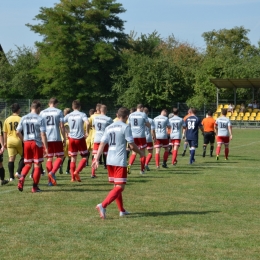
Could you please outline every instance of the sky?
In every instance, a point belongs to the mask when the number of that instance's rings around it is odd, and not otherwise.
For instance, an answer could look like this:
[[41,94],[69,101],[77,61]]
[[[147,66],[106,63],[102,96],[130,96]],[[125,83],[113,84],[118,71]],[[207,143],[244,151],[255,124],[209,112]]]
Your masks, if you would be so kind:
[[[257,45],[260,40],[260,18],[259,14],[260,6],[260,0],[117,0],[127,11],[119,16],[125,21],[125,33],[129,34],[132,30],[138,34],[149,34],[155,31],[163,38],[173,35],[178,40],[182,42],[187,42],[192,45],[199,48],[205,48],[205,43],[202,34],[209,31],[224,29],[230,29],[236,26],[242,26],[246,29],[249,29],[248,37],[252,45]],[[52,7],[60,0],[0,0],[0,42],[5,52],[16,49],[16,46],[34,47],[34,43],[41,40],[40,36],[31,31],[25,24],[28,23],[36,23],[33,19],[39,12],[41,7]]]

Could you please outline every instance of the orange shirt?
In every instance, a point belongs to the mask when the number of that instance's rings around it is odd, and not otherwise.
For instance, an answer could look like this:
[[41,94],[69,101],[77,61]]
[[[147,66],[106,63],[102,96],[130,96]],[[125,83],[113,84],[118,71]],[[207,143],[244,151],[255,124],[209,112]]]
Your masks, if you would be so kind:
[[206,117],[208,118],[204,118],[202,121],[202,123],[204,130],[204,132],[214,132],[215,120],[211,117]]
[[189,116],[190,118],[190,114],[187,114],[183,119],[185,121]]

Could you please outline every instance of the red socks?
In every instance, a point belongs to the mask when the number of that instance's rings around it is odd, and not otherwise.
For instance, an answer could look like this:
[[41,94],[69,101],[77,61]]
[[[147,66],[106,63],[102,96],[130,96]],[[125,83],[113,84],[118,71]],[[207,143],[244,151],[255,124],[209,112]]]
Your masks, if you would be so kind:
[[80,161],[76,170],[77,173],[80,173],[85,166],[86,164],[87,159],[86,158],[82,158]]
[[30,164],[26,164],[23,168],[21,174],[22,175],[25,177],[26,177],[31,168],[31,165]]
[[146,157],[142,157],[140,158],[141,166],[141,171],[144,171],[145,167],[145,165]]
[[54,175],[60,167],[62,163],[62,159],[61,158],[57,158],[54,162],[53,167],[51,170],[51,171]]
[[[119,197],[123,190],[122,189],[120,186],[115,186],[108,194],[104,201],[102,203],[102,207],[105,208],[115,200]],[[120,198],[119,199],[120,201]]]
[[35,165],[34,170],[33,177],[33,181],[35,185],[39,185],[38,184],[40,180],[41,174],[41,168],[39,164],[37,168]]
[[146,157],[145,165],[148,165],[152,158],[152,153],[148,153],[148,155]]
[[163,157],[164,162],[167,162],[169,154],[169,152],[167,151],[165,151]]
[[76,163],[71,161],[70,166],[70,171],[72,179],[74,179],[74,174],[76,167]]
[[227,148],[229,147],[225,148],[225,157],[228,158],[229,152],[229,148]]
[[177,150],[173,150],[172,153],[172,164],[174,164],[177,158]]
[[219,146],[217,146],[216,151],[216,152],[217,157],[220,153],[221,147]]
[[134,162],[136,157],[136,154],[132,154],[130,157],[129,162],[130,165],[133,165]]
[[117,206],[119,210],[119,211],[124,212],[125,212],[125,210],[123,206],[123,204],[122,191],[118,196],[115,201],[116,201]]
[[50,173],[53,167],[52,162],[53,161],[47,161],[46,164],[46,168],[48,173]]
[[156,152],[155,157],[156,166],[159,167],[160,163],[160,154],[159,153],[157,154]]

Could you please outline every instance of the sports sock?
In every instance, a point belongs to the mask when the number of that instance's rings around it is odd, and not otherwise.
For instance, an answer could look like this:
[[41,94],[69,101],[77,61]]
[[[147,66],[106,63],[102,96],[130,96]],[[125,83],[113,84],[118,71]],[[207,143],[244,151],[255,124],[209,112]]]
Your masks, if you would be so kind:
[[211,146],[210,149],[210,154],[212,155],[214,150],[214,146]]
[[21,174],[25,177],[26,177],[31,168],[31,165],[30,164],[26,164],[23,168]]
[[67,166],[67,170],[65,171],[69,173],[70,171],[70,167],[71,159],[68,159]]
[[125,151],[127,152],[127,160],[129,158],[130,152],[129,150]]
[[146,157],[145,165],[148,165],[152,158],[152,153],[148,153],[148,155]]
[[117,206],[119,210],[119,211],[124,212],[125,212],[125,210],[123,206],[123,203],[122,192],[120,193],[119,194],[115,201],[116,201]]
[[168,151],[165,151],[163,157],[163,161],[166,163],[168,159],[169,153]]
[[172,163],[173,165],[176,160],[177,158],[177,150],[173,150],[172,153]]
[[62,164],[62,159],[61,158],[57,158],[54,162],[53,164],[53,168],[51,170],[52,173],[55,174]]
[[195,154],[195,149],[191,149],[190,152],[190,163],[193,163]]
[[121,194],[123,190],[122,189],[120,186],[117,186],[115,187],[110,191],[105,199],[102,203],[102,207],[105,208],[115,200],[116,200],[116,199],[120,194],[120,192]]
[[217,146],[216,151],[216,155],[218,156],[219,155],[221,150],[221,146]]
[[39,167],[34,167],[33,181],[33,185],[34,187],[38,185],[39,181],[40,181],[41,171],[40,165],[37,166]]
[[22,156],[18,164],[18,166],[17,173],[20,174],[21,174],[21,172],[24,166],[25,166],[24,162],[24,158]]
[[184,150],[185,152],[188,146],[188,144],[186,143],[184,143]]
[[225,149],[225,157],[228,158],[229,152],[229,148],[227,146]]
[[173,145],[169,145],[169,151],[167,152],[171,153],[172,151]]
[[86,158],[85,157],[81,159],[77,167],[76,172],[79,173],[80,173],[85,166],[86,162]]
[[72,179],[74,179],[74,174],[76,167],[76,163],[75,162],[71,162],[70,165],[70,171]]
[[3,180],[5,179],[5,171],[3,167],[1,168],[0,169],[0,179]]
[[129,162],[130,165],[134,165],[133,164],[136,158],[136,154],[132,154],[130,157]]
[[103,155],[104,166],[106,166],[106,162],[107,156],[108,155],[104,154]]
[[14,179],[14,162],[8,162],[8,168],[10,176],[10,178]]
[[46,164],[46,168],[48,173],[50,173],[51,172],[53,167],[52,162],[53,161],[47,161]]
[[206,151],[206,147],[207,146],[203,145],[203,151]]
[[157,168],[160,164],[160,154],[158,153],[155,154],[155,160]]
[[144,171],[146,158],[145,156],[140,158],[141,167],[141,171]]

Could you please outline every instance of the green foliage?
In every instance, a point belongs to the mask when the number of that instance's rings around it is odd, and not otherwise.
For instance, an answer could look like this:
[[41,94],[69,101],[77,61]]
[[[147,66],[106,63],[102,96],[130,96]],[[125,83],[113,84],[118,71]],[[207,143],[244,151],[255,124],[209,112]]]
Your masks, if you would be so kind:
[[39,61],[37,55],[33,49],[25,47],[17,47],[16,51],[10,51],[6,54],[6,58],[0,59],[0,93],[1,97],[8,99],[13,98],[19,98],[23,97],[30,98],[39,97],[39,90],[40,86],[36,78],[33,73],[33,71],[37,66]]
[[111,96],[111,82],[110,75],[113,71],[120,63],[119,50],[126,42],[126,36],[123,32],[123,21],[117,16],[121,13],[125,11],[120,3],[115,3],[115,0],[95,0],[91,1],[81,0],[62,0],[52,8],[41,8],[39,13],[34,19],[40,22],[36,25],[26,24],[31,30],[43,36],[43,42],[35,42],[40,55],[39,65],[35,73],[43,83],[42,93],[47,96],[57,96],[63,103],[67,103],[74,99],[79,98],[84,102],[91,99],[94,103]]

